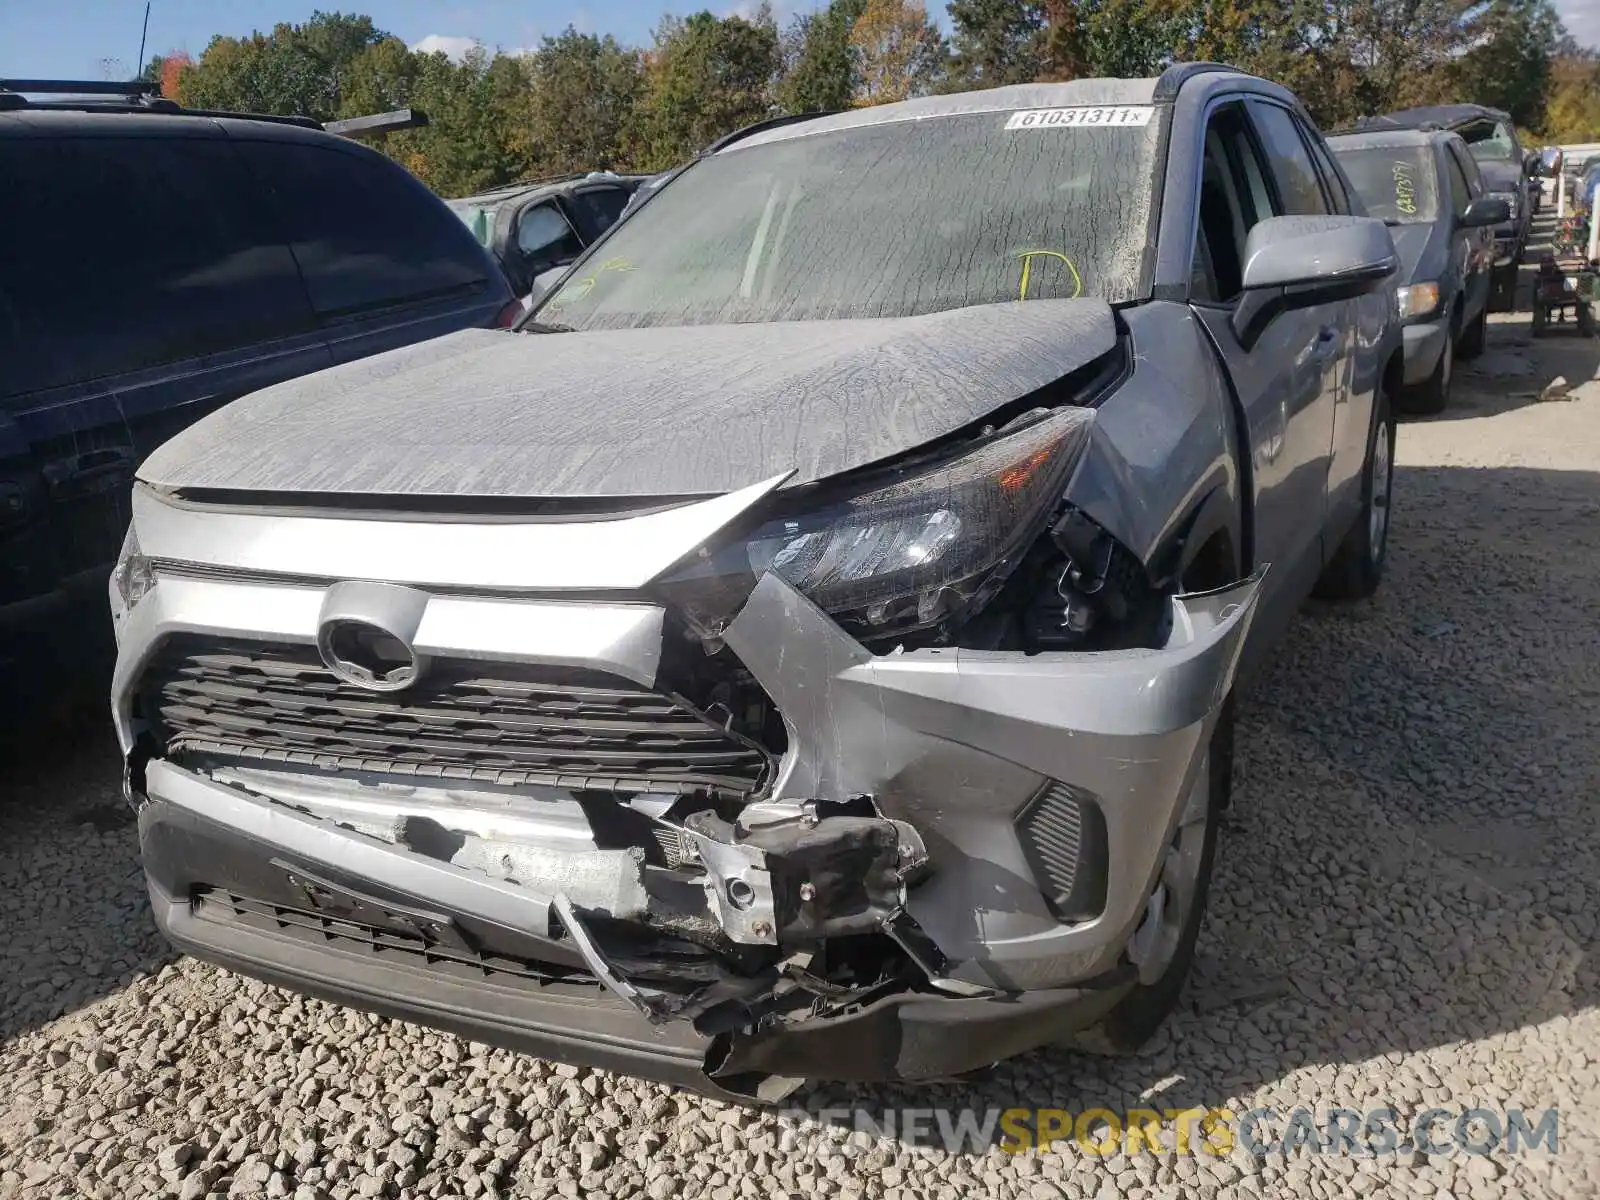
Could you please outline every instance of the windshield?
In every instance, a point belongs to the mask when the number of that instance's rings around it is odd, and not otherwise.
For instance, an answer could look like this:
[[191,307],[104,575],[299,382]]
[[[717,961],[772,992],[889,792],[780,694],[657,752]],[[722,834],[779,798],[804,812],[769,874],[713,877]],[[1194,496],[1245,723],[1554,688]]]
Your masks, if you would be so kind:
[[1335,149],[1339,162],[1370,214],[1392,224],[1423,223],[1436,219],[1438,212],[1438,188],[1430,153],[1422,147]]
[[1113,302],[1137,298],[1150,233],[1151,197],[1159,125],[1151,108],[1053,110],[1126,115],[1116,127],[1061,125],[1007,128],[1010,112],[938,117],[793,137],[724,152],[690,167],[620,225],[540,310],[540,320],[580,329],[905,316],[980,304],[1043,298],[1100,297]]
[[1485,122],[1459,130],[1473,158],[1480,162],[1515,159],[1518,155],[1514,132],[1506,122]]

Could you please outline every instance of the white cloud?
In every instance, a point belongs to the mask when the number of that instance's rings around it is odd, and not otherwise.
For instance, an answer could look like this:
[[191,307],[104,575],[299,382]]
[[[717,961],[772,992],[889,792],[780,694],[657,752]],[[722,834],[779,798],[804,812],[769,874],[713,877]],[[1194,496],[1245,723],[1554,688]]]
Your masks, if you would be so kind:
[[413,52],[420,53],[442,52],[455,61],[460,61],[472,50],[480,45],[479,40],[468,37],[434,34],[429,34],[412,44],[410,48]]
[[1579,44],[1600,49],[1600,6],[1592,0],[1558,0],[1557,9],[1569,33]]

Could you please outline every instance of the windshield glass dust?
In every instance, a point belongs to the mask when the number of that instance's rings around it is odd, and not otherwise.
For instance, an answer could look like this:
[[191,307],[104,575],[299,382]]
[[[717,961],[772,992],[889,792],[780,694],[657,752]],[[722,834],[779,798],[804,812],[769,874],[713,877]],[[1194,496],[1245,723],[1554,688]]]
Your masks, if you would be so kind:
[[1387,147],[1336,151],[1340,164],[1371,215],[1393,224],[1430,222],[1438,216],[1438,198],[1436,180],[1430,152],[1420,148]]
[[907,316],[972,305],[1029,299],[1092,296],[1115,302],[1137,298],[1151,223],[1153,165],[1161,124],[1007,128],[1009,112],[997,112],[894,123],[790,138],[723,153],[688,169],[622,225],[543,307],[540,319],[584,329],[661,325]]

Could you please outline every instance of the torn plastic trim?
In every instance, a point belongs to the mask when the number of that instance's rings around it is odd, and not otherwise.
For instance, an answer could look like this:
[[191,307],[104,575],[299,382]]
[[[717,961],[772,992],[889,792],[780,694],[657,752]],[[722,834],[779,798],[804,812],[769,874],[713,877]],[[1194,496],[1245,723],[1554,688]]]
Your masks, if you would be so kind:
[[[854,640],[796,589],[769,572],[725,633],[725,641],[778,705],[790,739],[772,799],[873,797],[886,815],[919,829],[934,860],[930,878],[908,894],[907,910],[956,968],[956,979],[1013,989],[1057,986],[1100,973],[1118,960],[1144,906],[1158,863],[1231,682],[1255,607],[1264,571],[1220,590],[1166,598],[1165,638],[1157,649],[1036,653],[933,648],[877,656]],[[1050,910],[1012,824],[1018,811],[1052,778],[1092,796],[1106,818],[1110,877],[1102,915],[1081,924],[1064,924]]]

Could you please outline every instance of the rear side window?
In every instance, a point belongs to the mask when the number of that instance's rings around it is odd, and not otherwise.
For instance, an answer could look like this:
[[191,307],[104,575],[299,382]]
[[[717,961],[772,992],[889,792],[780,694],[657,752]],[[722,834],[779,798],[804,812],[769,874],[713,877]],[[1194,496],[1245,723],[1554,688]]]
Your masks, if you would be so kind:
[[1286,214],[1297,215],[1322,215],[1330,212],[1315,166],[1289,112],[1278,106],[1251,100],[1248,105],[1278,182]]
[[0,227],[12,235],[0,260],[0,349],[4,356],[0,395],[16,395],[189,359],[310,328],[313,320],[292,257],[254,196],[249,179],[231,146],[219,139],[117,138],[0,138]]
[[376,155],[303,143],[239,142],[240,151],[275,204],[298,261],[315,311],[322,318],[364,311],[472,289],[485,283],[489,264],[467,228],[450,210],[401,168]]
[[600,187],[577,192],[568,199],[568,207],[586,244],[595,240],[620,217],[628,201],[629,193],[621,187]]

